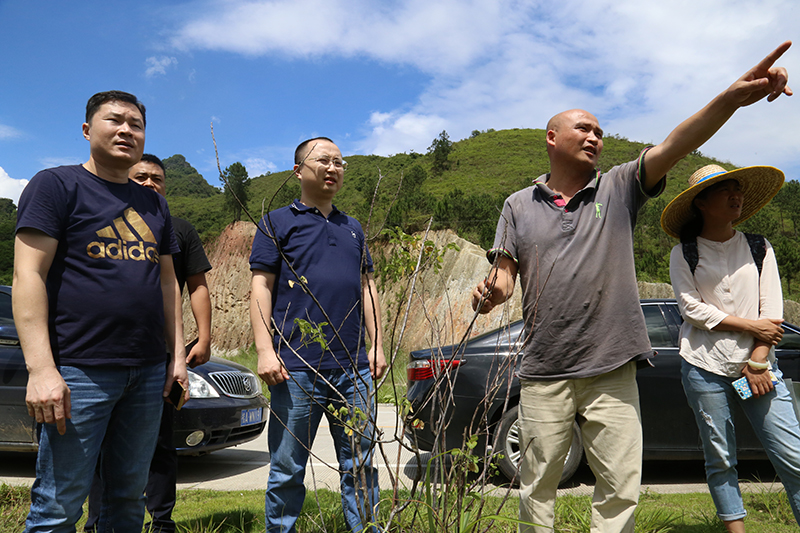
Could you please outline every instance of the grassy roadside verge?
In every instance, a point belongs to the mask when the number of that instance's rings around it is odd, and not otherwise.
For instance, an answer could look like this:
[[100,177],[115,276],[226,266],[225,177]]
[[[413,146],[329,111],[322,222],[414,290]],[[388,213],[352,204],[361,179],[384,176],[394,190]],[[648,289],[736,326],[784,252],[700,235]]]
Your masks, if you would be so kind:
[[[225,492],[200,490],[183,490],[178,492],[178,500],[174,515],[180,533],[256,533],[264,531],[264,491]],[[706,494],[657,494],[646,492],[641,496],[637,514],[637,533],[724,533],[724,527],[716,517],[710,496]],[[797,530],[785,493],[765,491],[745,494],[745,505],[749,512],[746,524],[749,533],[789,533]],[[339,494],[320,489],[317,502],[313,494],[307,495],[298,528],[299,532],[319,532],[338,533],[346,531],[340,507]],[[0,533],[15,533],[22,530],[30,502],[28,489],[24,487],[13,487],[3,484],[0,488]],[[557,530],[564,532],[589,532],[589,496],[562,496],[556,501]],[[419,516],[412,524],[414,510],[410,506],[395,523],[392,532],[430,532]],[[481,522],[479,531],[510,533],[517,531],[513,522]],[[500,511],[500,515],[513,519],[517,514],[516,501],[512,497]],[[500,505],[502,498],[486,496],[487,508],[492,509]],[[391,497],[391,491],[387,490],[380,493],[387,502]],[[406,492],[401,498],[409,498]],[[445,527],[439,531],[452,530]],[[382,510],[388,510],[388,503]]]

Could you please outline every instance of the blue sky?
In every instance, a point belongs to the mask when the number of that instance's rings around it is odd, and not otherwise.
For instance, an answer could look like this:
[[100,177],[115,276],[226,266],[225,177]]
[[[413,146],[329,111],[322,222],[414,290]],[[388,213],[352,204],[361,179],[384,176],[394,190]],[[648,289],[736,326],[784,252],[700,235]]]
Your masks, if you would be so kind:
[[[800,93],[800,9],[795,0],[706,0],[702,1],[600,0],[596,2],[503,0],[382,1],[378,0],[166,1],[113,2],[109,1],[56,2],[36,0],[0,0],[0,197],[17,199],[27,180],[44,167],[86,162],[89,146],[80,133],[86,99],[97,91],[117,89],[135,93],[148,107],[146,151],[165,157],[181,152],[213,185],[219,185],[210,128],[212,121],[223,167],[240,160],[252,176],[289,168],[294,147],[304,139],[321,134],[335,139],[344,154],[390,154],[412,151],[423,152],[444,128],[453,140],[464,138],[474,129],[541,128],[554,113],[577,106],[596,113],[605,131],[639,141],[658,143],[683,119],[690,116],[786,38],[797,42],[781,59]],[[763,101],[740,111],[700,151],[739,166],[769,164],[783,169],[791,180],[800,177],[799,140],[800,94],[770,104]]]

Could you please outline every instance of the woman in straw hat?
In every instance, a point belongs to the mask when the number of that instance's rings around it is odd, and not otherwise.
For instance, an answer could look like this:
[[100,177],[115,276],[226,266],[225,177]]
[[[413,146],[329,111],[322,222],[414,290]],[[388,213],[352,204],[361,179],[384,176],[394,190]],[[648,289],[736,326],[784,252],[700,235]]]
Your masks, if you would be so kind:
[[[789,393],[775,359],[774,346],[782,337],[782,293],[774,251],[766,239],[744,235],[733,227],[755,214],[778,192],[784,180],[783,172],[771,167],[751,167],[728,171],[716,165],[709,165],[691,175],[689,188],[674,199],[661,215],[662,228],[670,235],[681,239],[682,243],[673,248],[670,259],[670,277],[684,321],[680,331],[680,354],[682,358],[682,380],[687,400],[694,412],[703,444],[708,485],[720,517],[729,532],[745,532],[743,519],[746,514],[738,484],[735,434],[732,409],[735,402],[743,409],[786,488],[795,518],[800,525],[800,429]],[[753,395],[744,400],[731,383],[744,376]]]

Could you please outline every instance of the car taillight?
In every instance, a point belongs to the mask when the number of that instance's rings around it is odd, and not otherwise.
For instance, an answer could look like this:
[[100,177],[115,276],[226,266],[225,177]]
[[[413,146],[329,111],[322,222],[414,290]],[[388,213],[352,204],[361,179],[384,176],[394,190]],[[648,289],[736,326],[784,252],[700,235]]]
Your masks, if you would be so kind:
[[435,374],[439,374],[449,368],[451,370],[456,368],[464,361],[460,360],[415,360],[408,364],[407,369],[408,382],[432,379]]

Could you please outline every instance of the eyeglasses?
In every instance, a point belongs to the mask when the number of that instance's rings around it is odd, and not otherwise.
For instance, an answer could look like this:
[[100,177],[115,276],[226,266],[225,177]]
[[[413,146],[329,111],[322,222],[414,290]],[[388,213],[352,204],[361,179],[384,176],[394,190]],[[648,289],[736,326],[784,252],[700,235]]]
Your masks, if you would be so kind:
[[347,166],[347,162],[343,160],[339,159],[331,159],[327,157],[319,157],[317,158],[309,158],[309,159],[317,162],[324,167],[329,167],[332,163],[336,169],[346,170]]

